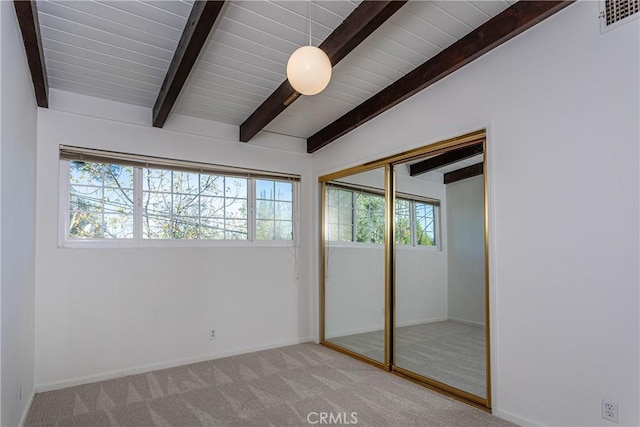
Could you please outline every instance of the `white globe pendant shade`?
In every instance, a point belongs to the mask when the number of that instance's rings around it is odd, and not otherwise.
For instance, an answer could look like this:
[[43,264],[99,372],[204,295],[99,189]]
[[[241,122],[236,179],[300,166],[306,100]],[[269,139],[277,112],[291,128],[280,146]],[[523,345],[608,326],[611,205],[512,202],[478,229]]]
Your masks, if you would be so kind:
[[287,78],[294,89],[302,95],[314,95],[319,93],[327,87],[331,78],[332,70],[331,62],[326,54],[320,48],[313,46],[304,46],[297,49],[290,57],[287,64]]

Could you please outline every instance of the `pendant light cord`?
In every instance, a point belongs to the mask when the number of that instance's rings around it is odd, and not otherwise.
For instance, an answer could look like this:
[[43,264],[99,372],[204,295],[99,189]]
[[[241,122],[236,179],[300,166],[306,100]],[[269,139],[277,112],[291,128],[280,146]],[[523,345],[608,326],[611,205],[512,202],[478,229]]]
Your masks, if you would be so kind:
[[312,30],[312,0],[310,0],[308,9],[309,9],[308,13],[309,19],[309,46],[312,46],[312,34],[311,36]]

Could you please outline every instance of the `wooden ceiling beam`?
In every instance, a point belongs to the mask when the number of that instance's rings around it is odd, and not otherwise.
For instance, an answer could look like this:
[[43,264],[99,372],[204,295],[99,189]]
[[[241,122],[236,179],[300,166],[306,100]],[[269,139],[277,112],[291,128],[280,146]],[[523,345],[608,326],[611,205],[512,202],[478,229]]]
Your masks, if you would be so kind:
[[21,31],[27,59],[32,81],[34,87],[36,100],[39,107],[48,108],[48,94],[49,90],[41,37],[36,2],[34,1],[14,0],[14,7],[16,11],[18,23]]
[[415,94],[454,72],[498,46],[528,29],[571,4],[575,0],[563,1],[533,1],[523,0],[514,4],[421,65],[307,139],[307,152],[313,153]]
[[449,151],[443,154],[438,155],[410,165],[410,176],[416,176],[430,171],[483,153],[483,142],[465,147]]
[[[334,66],[339,62],[405,4],[407,0],[384,1],[372,0],[364,0],[318,47],[325,52]],[[249,141],[298,98],[300,94],[294,90],[287,79],[240,125],[240,141],[245,142]]]
[[448,184],[459,181],[476,176],[484,174],[484,163],[482,162],[472,165],[453,171],[444,174],[444,184]]
[[153,127],[163,127],[195,63],[224,4],[224,1],[197,0],[195,1],[163,83],[153,108]]

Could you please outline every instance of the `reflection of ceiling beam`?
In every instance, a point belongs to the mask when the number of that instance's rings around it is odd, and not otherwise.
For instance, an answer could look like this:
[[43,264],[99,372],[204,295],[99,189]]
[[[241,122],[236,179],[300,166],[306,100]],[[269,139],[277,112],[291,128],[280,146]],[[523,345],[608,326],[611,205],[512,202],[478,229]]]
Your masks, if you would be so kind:
[[484,166],[483,162],[469,166],[453,171],[444,174],[444,184],[448,184],[476,176],[484,174]]
[[572,3],[574,1],[533,1],[523,0],[514,4],[407,74],[307,139],[307,151],[311,154],[415,94],[431,85],[505,42],[528,29]]
[[192,69],[205,42],[222,8],[224,1],[198,1],[194,2],[192,10],[186,24],[154,106],[153,111],[153,127],[163,127]]
[[481,154],[483,151],[483,143],[478,143],[473,145],[458,149],[446,152],[446,153],[429,158],[414,164],[410,164],[410,175],[413,176],[419,175],[444,166]]
[[[365,0],[321,43],[319,47],[327,54],[333,67],[339,62],[383,23],[406,3],[406,0],[398,1],[377,1]],[[240,126],[240,141],[248,142],[301,95],[293,89],[286,79]]]
[[37,105],[41,107],[48,108],[48,82],[43,51],[37,10],[35,1],[14,0],[14,5],[25,48],[26,55],[36,96]]

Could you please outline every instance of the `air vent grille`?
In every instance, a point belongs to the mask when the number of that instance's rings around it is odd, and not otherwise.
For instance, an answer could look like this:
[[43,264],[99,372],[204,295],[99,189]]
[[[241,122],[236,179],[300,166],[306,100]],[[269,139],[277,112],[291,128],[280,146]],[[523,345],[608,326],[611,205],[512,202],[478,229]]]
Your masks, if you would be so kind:
[[627,17],[639,12],[640,6],[640,0],[605,0],[605,17],[607,26],[611,25]]

